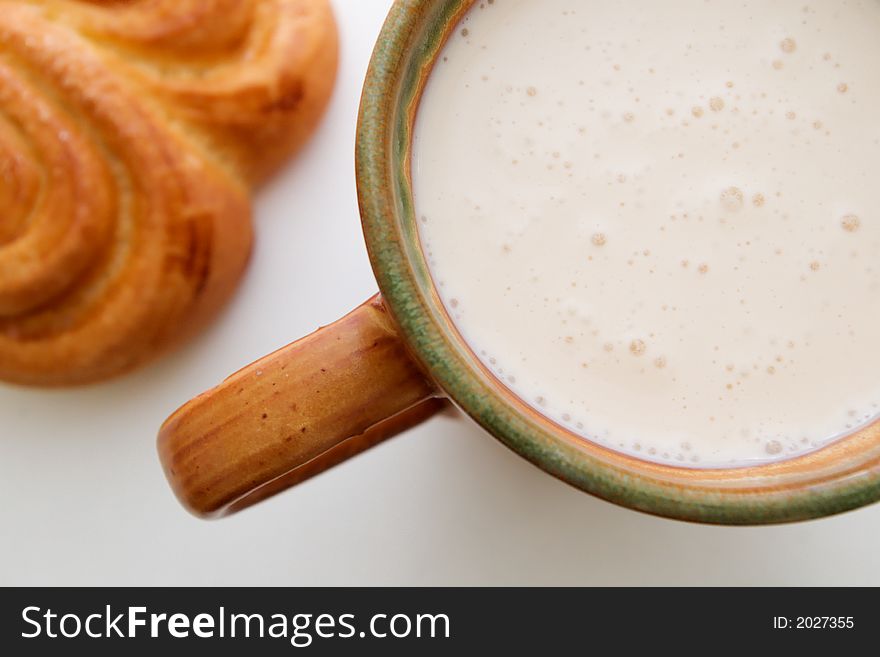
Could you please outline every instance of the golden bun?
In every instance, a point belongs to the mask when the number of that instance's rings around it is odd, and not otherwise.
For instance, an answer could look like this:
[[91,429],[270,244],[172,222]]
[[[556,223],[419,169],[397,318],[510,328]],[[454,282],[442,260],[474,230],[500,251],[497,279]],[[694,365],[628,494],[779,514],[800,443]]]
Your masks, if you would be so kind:
[[33,385],[71,385],[100,380],[133,368],[205,323],[227,300],[245,268],[251,245],[250,190],[296,149],[315,127],[330,96],[336,71],[338,37],[328,0],[0,0],[0,379]]

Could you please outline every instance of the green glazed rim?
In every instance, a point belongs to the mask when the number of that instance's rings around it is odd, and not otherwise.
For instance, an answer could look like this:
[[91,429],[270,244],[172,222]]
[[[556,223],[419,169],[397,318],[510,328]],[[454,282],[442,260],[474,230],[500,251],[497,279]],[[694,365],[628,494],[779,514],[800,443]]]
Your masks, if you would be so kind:
[[410,151],[415,114],[425,81],[442,46],[474,0],[397,0],[391,9],[374,50],[363,91],[357,132],[356,163],[359,205],[369,255],[383,298],[412,354],[452,401],[505,445],[549,473],[593,495],[636,510],[677,519],[720,524],[757,524],[778,523],[822,517],[859,507],[880,500],[880,423],[875,423],[811,454],[775,463],[728,469],[695,469],[646,462],[591,443],[536,413],[486,370],[455,329],[437,295],[421,248],[414,210],[410,172]]

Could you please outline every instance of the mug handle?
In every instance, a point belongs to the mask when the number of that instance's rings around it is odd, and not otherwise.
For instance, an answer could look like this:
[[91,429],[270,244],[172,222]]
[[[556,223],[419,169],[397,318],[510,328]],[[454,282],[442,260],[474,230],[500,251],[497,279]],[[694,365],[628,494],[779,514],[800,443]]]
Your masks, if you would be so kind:
[[235,373],[218,386],[185,404],[164,423],[158,437],[158,453],[168,481],[181,503],[199,517],[218,517],[231,514],[303,481],[423,421],[442,408],[445,403],[438,390],[409,355],[378,294],[346,316]]

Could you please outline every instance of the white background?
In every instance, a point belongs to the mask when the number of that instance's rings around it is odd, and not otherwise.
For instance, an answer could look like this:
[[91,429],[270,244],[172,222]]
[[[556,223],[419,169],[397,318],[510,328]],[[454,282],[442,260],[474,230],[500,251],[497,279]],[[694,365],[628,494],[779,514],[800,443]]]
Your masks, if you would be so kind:
[[153,441],[159,424],[177,406],[246,363],[333,320],[373,294],[376,289],[360,234],[353,167],[354,135],[359,94],[371,49],[391,0],[335,0],[342,40],[341,68],[332,107],[318,133],[294,163],[257,196],[258,243],[251,268],[237,298],[213,327],[180,351],[131,376],[89,389],[55,392],[0,387],[0,585],[477,585],[536,584],[555,585],[724,584],[731,585],[880,584],[880,505],[830,519],[785,527],[735,528],[706,527],[653,518],[613,506],[567,487],[515,456],[463,418],[446,414],[270,501],[226,520],[204,522],[186,515],[169,492],[156,458]]

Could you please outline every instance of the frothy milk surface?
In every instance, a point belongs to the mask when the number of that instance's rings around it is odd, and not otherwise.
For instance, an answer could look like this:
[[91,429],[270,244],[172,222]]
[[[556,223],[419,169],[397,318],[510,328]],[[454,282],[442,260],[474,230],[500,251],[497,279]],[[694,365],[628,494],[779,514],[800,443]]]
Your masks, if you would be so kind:
[[876,418],[880,405],[880,8],[878,0],[776,0],[772,1],[655,0],[478,0],[445,47],[429,80],[417,117],[413,159],[414,195],[422,242],[443,301],[469,346],[508,387],[542,413],[588,439],[646,459],[695,466],[724,466],[785,458],[811,450]]

